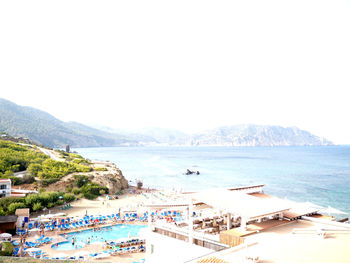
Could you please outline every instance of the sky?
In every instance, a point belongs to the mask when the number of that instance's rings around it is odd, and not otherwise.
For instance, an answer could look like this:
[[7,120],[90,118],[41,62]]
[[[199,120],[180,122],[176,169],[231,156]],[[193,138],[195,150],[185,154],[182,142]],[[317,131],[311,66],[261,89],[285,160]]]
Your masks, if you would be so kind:
[[153,126],[178,129],[187,132],[195,132],[220,126],[251,123],[269,125],[295,126],[340,144],[350,144],[349,100],[350,84],[350,0],[234,1],[208,0],[147,1],[143,0],[115,1],[34,0],[30,1],[0,1],[0,96],[21,105],[31,106],[45,111],[64,121],[75,121],[88,124],[131,129]]

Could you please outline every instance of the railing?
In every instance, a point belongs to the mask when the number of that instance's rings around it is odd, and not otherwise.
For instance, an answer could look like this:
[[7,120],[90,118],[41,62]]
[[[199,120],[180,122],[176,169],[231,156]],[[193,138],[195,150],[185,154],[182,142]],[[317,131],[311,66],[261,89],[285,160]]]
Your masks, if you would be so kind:
[[[193,231],[192,236],[192,238],[200,241],[204,243],[205,242],[214,246],[214,247],[224,249],[229,247],[228,245],[220,243],[219,241],[209,238],[207,234],[203,233],[200,233]],[[179,227],[165,225],[161,224],[157,223],[159,224],[152,224],[152,227],[157,228],[161,230],[167,231],[176,234],[181,235],[187,238],[189,238],[189,229],[177,228]],[[217,249],[215,250],[219,250],[221,249]]]
[[318,219],[320,218],[315,218],[304,216],[302,216],[302,219],[308,221],[323,224],[339,227],[349,229],[350,231],[350,224],[337,222],[332,221],[328,220]]

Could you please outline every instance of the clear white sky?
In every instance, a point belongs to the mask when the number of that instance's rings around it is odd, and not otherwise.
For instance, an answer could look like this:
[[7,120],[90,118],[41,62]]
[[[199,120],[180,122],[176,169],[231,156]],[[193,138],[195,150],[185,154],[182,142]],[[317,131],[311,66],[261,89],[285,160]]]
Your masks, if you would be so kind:
[[350,0],[344,0],[239,1],[201,0],[178,0],[76,1],[72,0],[62,1],[25,1],[0,1],[0,96],[21,105],[27,105],[46,111],[63,120],[105,125],[117,128],[135,128],[149,126],[169,127],[191,132],[223,125],[229,125],[246,123],[294,126],[305,129],[338,143],[350,143],[349,101],[350,87]]

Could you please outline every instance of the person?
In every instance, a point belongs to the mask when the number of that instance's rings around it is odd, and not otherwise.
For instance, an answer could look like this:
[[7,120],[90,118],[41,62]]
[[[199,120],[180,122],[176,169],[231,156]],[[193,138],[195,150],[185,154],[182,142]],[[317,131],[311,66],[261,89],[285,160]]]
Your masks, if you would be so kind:
[[90,237],[88,237],[87,242],[87,244],[90,244]]
[[73,237],[72,242],[73,247],[75,244],[75,237]]

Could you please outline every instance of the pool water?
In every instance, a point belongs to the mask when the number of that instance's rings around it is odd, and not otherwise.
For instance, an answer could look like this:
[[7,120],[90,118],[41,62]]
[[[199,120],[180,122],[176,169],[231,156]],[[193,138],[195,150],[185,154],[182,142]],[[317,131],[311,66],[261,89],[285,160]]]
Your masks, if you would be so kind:
[[[83,230],[79,232],[73,232],[61,235],[69,241],[59,243],[51,246],[53,249],[61,251],[66,250],[72,250],[82,248],[88,243],[88,239],[90,239],[90,244],[100,242],[104,243],[106,241],[114,240],[122,238],[133,237],[138,236],[140,230],[145,228],[148,226],[140,225],[134,225],[121,224],[108,227],[101,227],[100,230],[95,230],[91,229],[87,230]],[[74,246],[72,243],[73,237],[76,240]]]

